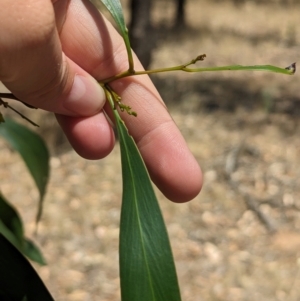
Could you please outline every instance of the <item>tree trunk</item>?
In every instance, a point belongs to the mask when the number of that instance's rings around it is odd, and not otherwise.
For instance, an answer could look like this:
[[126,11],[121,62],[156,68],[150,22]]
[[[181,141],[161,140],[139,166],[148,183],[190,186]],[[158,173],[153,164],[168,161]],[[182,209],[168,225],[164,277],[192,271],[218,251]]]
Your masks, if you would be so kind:
[[130,4],[131,6],[131,20],[129,30],[131,46],[139,58],[145,68],[149,68],[148,67],[151,61],[151,54],[153,47],[153,39],[151,33],[151,0],[131,0]]
[[185,20],[185,7],[186,1],[184,0],[177,0],[176,20],[175,25],[177,27],[184,27],[186,25]]

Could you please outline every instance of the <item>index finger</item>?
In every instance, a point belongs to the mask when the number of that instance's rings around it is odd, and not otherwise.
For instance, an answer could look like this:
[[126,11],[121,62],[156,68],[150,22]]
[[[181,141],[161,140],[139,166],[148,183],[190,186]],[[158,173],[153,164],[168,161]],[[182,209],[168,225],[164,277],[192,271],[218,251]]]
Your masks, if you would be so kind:
[[[122,116],[142,155],[149,171],[151,178],[161,191],[170,199],[177,202],[182,202],[190,200],[198,194],[201,188],[202,178],[200,167],[189,150],[181,134],[172,119],[158,93],[148,76],[141,76],[124,78],[111,83],[112,88],[121,96],[124,103],[130,105],[138,114],[137,118],[124,114]],[[127,70],[128,66],[126,50],[122,39],[111,25],[95,8],[89,1],[81,0],[71,0],[69,6],[68,13],[60,35],[64,53],[71,59],[97,79],[102,80]],[[135,57],[135,70],[142,70],[142,66]]]

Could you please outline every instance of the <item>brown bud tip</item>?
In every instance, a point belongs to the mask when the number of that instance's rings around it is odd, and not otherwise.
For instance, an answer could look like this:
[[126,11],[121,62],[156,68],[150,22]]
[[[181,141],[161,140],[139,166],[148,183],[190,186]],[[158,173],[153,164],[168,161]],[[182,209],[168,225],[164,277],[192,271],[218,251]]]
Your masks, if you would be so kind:
[[205,59],[206,55],[207,54],[200,54],[202,55],[197,56],[196,61],[203,61]]
[[296,62],[294,63],[289,66],[284,69],[286,69],[292,72],[290,73],[293,74],[296,72]]

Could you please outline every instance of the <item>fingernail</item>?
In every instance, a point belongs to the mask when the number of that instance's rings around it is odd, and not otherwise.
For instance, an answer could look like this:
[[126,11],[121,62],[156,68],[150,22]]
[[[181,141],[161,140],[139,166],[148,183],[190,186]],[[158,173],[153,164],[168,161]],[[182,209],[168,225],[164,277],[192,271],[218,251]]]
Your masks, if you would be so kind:
[[105,94],[101,86],[92,78],[88,78],[77,74],[74,78],[72,89],[67,97],[64,101],[64,107],[68,110],[74,113],[79,114],[79,116],[90,116],[95,114],[101,110],[104,105],[105,101]]

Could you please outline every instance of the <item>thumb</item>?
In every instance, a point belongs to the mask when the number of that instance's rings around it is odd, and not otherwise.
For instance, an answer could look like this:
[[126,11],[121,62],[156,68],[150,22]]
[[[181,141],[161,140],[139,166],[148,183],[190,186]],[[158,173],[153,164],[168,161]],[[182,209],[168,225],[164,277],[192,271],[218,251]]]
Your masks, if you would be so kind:
[[51,1],[39,0],[14,0],[13,4],[8,0],[3,0],[3,4],[0,11],[0,81],[17,97],[21,100],[33,106],[64,115],[79,116],[88,116],[93,115],[100,111],[105,102],[105,96],[103,90],[91,76],[67,57],[63,55],[60,40],[56,27],[54,10]]

